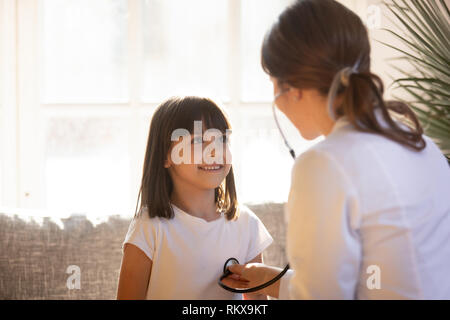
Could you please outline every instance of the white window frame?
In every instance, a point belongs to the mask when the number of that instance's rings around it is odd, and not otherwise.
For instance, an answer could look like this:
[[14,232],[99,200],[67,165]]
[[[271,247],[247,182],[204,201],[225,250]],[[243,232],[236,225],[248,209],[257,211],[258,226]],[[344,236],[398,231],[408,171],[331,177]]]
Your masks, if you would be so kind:
[[16,19],[17,15],[16,0],[0,0],[0,105],[0,206],[15,207],[19,205],[18,198],[18,166],[17,162],[18,158],[18,127],[17,98],[17,89],[16,85],[17,77],[16,37],[17,29],[17,23]]

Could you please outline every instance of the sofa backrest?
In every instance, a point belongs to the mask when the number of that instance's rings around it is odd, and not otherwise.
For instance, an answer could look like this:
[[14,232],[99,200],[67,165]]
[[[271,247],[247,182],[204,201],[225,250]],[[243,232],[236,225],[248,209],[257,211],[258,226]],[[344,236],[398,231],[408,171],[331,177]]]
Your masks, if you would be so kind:
[[[131,217],[127,219],[116,216],[110,216],[106,222],[95,225],[85,217],[75,216],[65,219],[61,219],[62,228],[55,221],[45,217],[41,224],[33,221],[26,221],[17,215],[11,216],[0,213],[0,299],[115,299],[122,255],[121,245],[127,232]],[[258,215],[275,240],[265,254],[264,260],[267,264],[283,267],[286,261],[284,248],[285,232],[282,204],[248,205]],[[73,271],[69,266],[78,266],[81,272],[80,289],[68,289],[67,282]]]

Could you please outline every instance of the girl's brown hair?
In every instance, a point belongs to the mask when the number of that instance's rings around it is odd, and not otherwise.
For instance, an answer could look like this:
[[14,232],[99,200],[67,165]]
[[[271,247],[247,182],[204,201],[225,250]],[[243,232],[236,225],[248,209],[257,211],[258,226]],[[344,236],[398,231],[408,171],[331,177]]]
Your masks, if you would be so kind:
[[[382,80],[370,71],[370,45],[367,30],[358,16],[339,2],[332,0],[298,0],[283,12],[266,35],[261,49],[261,60],[264,71],[281,82],[296,88],[315,89],[324,96],[328,96],[333,83],[337,81],[336,94],[342,96],[342,103],[333,111],[336,117],[345,116],[358,130],[376,133],[419,151],[425,148],[426,144],[422,136],[423,130],[414,113],[406,104],[396,101],[383,101],[384,88]],[[392,119],[390,111],[405,117],[409,126],[405,127]],[[378,111],[381,117],[382,124],[377,116]]]
[[[225,134],[227,129],[231,129],[230,124],[222,110],[210,99],[190,96],[181,98],[171,98],[160,104],[154,114],[151,121],[143,167],[143,174],[136,209],[135,216],[139,215],[143,208],[147,209],[150,217],[161,217],[169,219],[173,218],[174,214],[170,199],[173,188],[172,180],[167,169],[164,165],[172,145],[171,136],[175,129],[185,129],[192,133],[194,129],[194,121],[202,121],[206,129],[215,128]],[[235,187],[233,168],[231,167],[225,181],[215,189],[215,202],[219,209],[223,209],[228,221],[238,217],[238,205]]]

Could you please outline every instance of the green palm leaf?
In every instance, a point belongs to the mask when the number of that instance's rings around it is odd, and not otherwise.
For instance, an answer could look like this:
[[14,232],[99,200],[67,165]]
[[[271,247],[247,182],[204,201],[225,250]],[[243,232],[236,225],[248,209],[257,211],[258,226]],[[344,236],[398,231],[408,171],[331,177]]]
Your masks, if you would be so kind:
[[415,112],[424,129],[425,133],[435,141],[450,162],[450,11],[445,0],[385,0],[384,4],[393,15],[397,23],[405,31],[401,34],[387,29],[383,29],[398,39],[407,49],[403,50],[394,45],[380,42],[402,54],[401,59],[407,60],[415,69],[415,75],[394,66],[392,67],[402,73],[402,77],[394,80],[395,89],[403,90],[410,98],[407,102]]

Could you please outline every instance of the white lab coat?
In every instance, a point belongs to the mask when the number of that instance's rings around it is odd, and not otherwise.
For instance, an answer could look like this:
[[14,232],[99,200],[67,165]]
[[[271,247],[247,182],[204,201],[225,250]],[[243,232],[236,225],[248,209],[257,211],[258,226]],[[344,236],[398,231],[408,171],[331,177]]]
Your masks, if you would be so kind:
[[450,299],[450,167],[437,146],[425,136],[427,147],[419,153],[379,135],[359,132],[343,117],[336,122],[332,132],[327,138],[298,157],[292,171],[291,189],[285,211],[287,226],[287,255],[292,269],[281,279],[279,299]]

